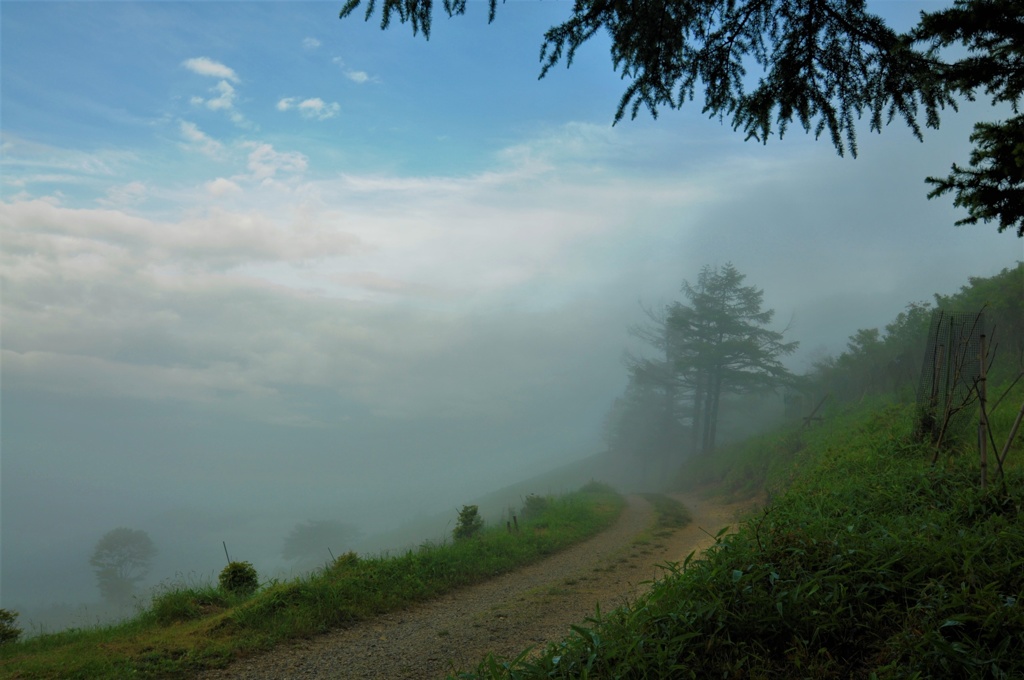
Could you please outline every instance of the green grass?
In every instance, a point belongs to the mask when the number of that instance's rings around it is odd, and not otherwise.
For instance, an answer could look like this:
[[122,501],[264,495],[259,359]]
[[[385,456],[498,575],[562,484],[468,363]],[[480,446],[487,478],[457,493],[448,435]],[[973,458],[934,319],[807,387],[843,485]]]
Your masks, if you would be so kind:
[[149,610],[122,624],[42,635],[28,640],[0,645],[0,678],[119,678],[127,676],[184,676],[205,668],[223,666],[234,658],[271,647],[281,641],[310,636],[440,595],[457,587],[478,582],[537,560],[606,529],[619,516],[625,501],[607,486],[592,483],[575,493],[545,500],[544,507],[531,521],[523,522],[519,533],[508,533],[504,526],[487,529],[473,538],[441,544],[427,544],[396,556],[360,557],[350,554],[339,557],[332,565],[307,577],[271,584],[249,597],[231,596],[210,585],[172,587],[155,596]]
[[[489,657],[459,678],[938,678],[1024,678],[1024,449],[1019,435],[1009,457],[1005,481],[993,480],[987,491],[980,490],[976,453],[966,449],[943,456],[933,469],[931,447],[910,441],[913,408],[879,404],[846,415],[833,413],[827,422],[811,429],[765,437],[726,453],[777,493],[770,507],[733,534],[722,534],[704,558],[690,557],[657,583],[648,594],[620,609],[598,614],[538,654],[526,652],[511,661]],[[993,421],[1000,444],[1024,396],[1019,389]],[[701,472],[716,476],[734,494],[737,479],[700,460]]]

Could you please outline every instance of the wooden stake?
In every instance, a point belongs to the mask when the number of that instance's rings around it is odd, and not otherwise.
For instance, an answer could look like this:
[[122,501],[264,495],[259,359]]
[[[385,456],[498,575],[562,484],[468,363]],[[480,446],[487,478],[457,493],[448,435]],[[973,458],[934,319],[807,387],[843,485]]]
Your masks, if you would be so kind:
[[999,457],[1000,465],[1004,462],[1008,454],[1011,445],[1024,417],[1024,402],[1022,405],[1011,428],[1009,435],[1005,444],[1003,447]]
[[809,416],[804,417],[803,420],[804,422],[802,428],[806,428],[810,426],[811,422],[814,420],[821,420],[821,417],[815,417],[818,411],[830,395],[829,393],[826,393],[817,404]]
[[980,480],[983,491],[987,486],[987,436],[988,428],[986,408],[986,338],[985,334],[980,334],[980,362],[978,383],[979,409],[978,437],[981,475]]

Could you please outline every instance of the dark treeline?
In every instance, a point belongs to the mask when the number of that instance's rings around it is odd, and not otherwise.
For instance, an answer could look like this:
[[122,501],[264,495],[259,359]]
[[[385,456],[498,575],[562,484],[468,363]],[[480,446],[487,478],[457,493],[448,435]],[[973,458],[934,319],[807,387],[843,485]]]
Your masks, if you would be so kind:
[[770,419],[806,417],[824,399],[845,402],[885,393],[912,400],[916,392],[933,312],[984,312],[986,329],[994,348],[993,379],[1010,379],[1024,368],[1024,262],[988,278],[974,277],[954,295],[935,294],[933,302],[914,302],[883,328],[859,329],[850,336],[845,352],[817,360],[805,375],[793,375],[781,362],[799,344],[785,337],[785,331],[770,330],[774,310],[763,309],[763,290],[744,284],[745,278],[731,263],[719,268],[704,267],[695,283],[684,281],[681,290],[685,299],[658,309],[646,309],[649,321],[629,331],[652,348],[649,356],[626,355],[629,380],[624,394],[616,399],[605,420],[605,436],[609,456],[625,464],[634,480],[649,485],[690,455],[711,453],[722,440],[746,436]]
[[985,331],[991,339],[993,351],[992,379],[998,382],[1013,377],[1024,368],[1024,261],[1004,270],[990,278],[974,277],[956,293],[951,295],[934,294],[934,302],[913,302],[883,329],[860,329],[849,338],[847,350],[836,357],[828,357],[817,362],[804,380],[804,391],[809,395],[829,395],[841,401],[861,399],[866,396],[891,393],[906,399],[915,398],[932,315],[934,311],[984,313]]

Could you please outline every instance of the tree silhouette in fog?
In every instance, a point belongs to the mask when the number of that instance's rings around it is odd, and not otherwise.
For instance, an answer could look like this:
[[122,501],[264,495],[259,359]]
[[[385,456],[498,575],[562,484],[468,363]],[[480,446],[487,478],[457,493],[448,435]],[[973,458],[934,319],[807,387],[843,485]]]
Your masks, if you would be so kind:
[[625,395],[615,403],[606,423],[606,435],[611,449],[626,453],[633,452],[663,457],[668,453],[709,453],[715,449],[724,396],[768,393],[795,380],[780,359],[796,350],[798,343],[785,341],[783,332],[769,329],[775,310],[763,309],[763,289],[744,284],[745,278],[730,262],[718,268],[704,266],[694,284],[684,280],[682,289],[687,301],[669,304],[663,312],[647,311],[652,323],[631,329],[632,334],[659,350],[655,358],[627,356],[630,379]]
[[120,606],[130,603],[138,583],[142,581],[149,572],[152,560],[158,552],[149,535],[145,531],[121,527],[107,532],[97,543],[89,562],[94,569],[97,577],[97,584],[103,598],[110,603]]

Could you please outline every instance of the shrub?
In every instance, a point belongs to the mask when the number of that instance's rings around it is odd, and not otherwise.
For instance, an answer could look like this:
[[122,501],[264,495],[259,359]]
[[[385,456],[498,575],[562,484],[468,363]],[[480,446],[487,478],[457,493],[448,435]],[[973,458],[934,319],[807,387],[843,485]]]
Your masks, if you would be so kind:
[[349,551],[338,556],[333,563],[333,567],[340,569],[344,569],[354,567],[359,564],[360,558],[358,554],[353,551]]
[[219,585],[225,591],[234,594],[250,594],[256,590],[259,584],[257,571],[250,562],[230,562],[219,575]]
[[544,497],[531,493],[525,497],[523,505],[519,516],[525,521],[533,520],[543,515],[548,508],[548,499]]
[[18,612],[6,609],[0,609],[0,645],[10,642],[14,642],[21,636],[22,632],[21,628],[16,625],[16,620],[18,616]]
[[359,566],[361,562],[361,558],[353,551],[349,551],[338,556],[331,562],[326,565],[322,571],[323,574],[328,574],[338,576],[351,572]]
[[479,510],[477,505],[464,505],[459,512],[458,524],[453,531],[453,536],[456,540],[467,539],[477,534],[483,527],[483,520],[479,515]]

